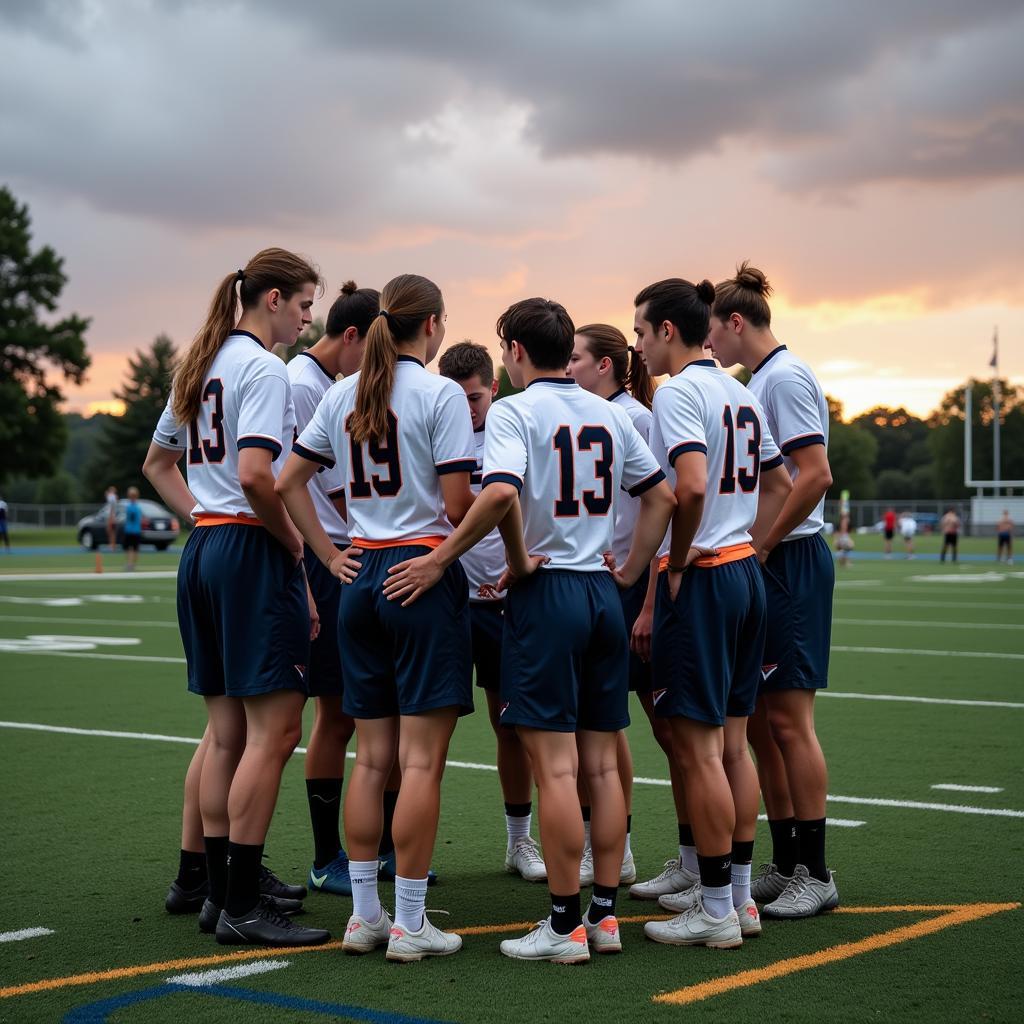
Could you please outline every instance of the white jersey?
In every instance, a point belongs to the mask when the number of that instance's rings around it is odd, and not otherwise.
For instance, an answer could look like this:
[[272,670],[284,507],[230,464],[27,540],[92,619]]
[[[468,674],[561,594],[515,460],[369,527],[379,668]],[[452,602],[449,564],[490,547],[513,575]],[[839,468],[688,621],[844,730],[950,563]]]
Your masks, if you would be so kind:
[[[782,453],[790,477],[795,480],[800,471],[789,455],[798,448],[821,444],[827,448],[829,432],[829,416],[827,400],[819,383],[810,368],[781,345],[772,351],[752,373],[748,388],[761,404],[770,430]],[[809,516],[783,540],[815,535],[822,530],[824,523],[824,495]]]
[[[286,366],[291,385],[293,405],[296,423],[296,437],[305,428],[323,397],[334,382],[321,363],[308,352],[301,352]],[[344,495],[344,483],[336,469],[330,470],[324,466],[320,466],[309,487],[317,515],[326,533],[336,545],[347,546],[349,542],[347,526],[332,499]]]
[[[611,549],[615,557],[617,566],[621,567],[628,557],[640,508],[640,498],[631,496],[620,490],[615,496],[615,503],[613,539]],[[621,388],[608,400],[624,409],[645,443],[650,444],[650,435],[653,418],[651,411]]]
[[272,452],[275,477],[285,461],[279,457],[294,435],[294,418],[288,374],[282,361],[265,349],[255,334],[235,330],[220,347],[204,379],[198,418],[189,425],[180,424],[171,412],[173,395],[160,418],[152,440],[162,448],[187,454],[187,481],[197,503],[192,514],[255,517],[238,479],[238,452],[246,447],[260,447]]
[[902,517],[899,521],[899,526],[902,537],[909,539],[913,537],[917,531],[917,525],[916,520],[910,515]]
[[621,406],[582,390],[572,378],[548,377],[535,379],[524,392],[501,400],[490,409],[486,431],[483,486],[496,482],[513,483],[520,491],[526,546],[530,553],[549,556],[548,568],[590,572],[605,571],[603,553],[611,548],[614,523],[613,506],[620,487],[637,497],[664,478],[655,458]]
[[744,386],[716,366],[711,359],[694,361],[656,390],[653,405],[652,447],[674,490],[676,482],[674,463],[682,453],[699,452],[707,457],[707,481],[702,518],[693,542],[695,546],[719,549],[748,542],[757,511],[760,471],[782,465],[782,458],[756,399]]
[[297,454],[332,469],[336,465],[345,485],[351,543],[387,546],[430,538],[443,538],[453,532],[445,514],[439,476],[454,472],[472,473],[476,468],[472,421],[465,394],[456,382],[427,371],[414,356],[399,355],[389,407],[389,429],[386,438],[354,445],[347,427],[354,410],[359,373],[354,374],[330,388],[293,447]]
[[[499,531],[496,527],[472,548],[461,556],[460,560],[469,582],[469,595],[471,601],[487,601],[492,599],[479,597],[480,585],[496,583],[506,568],[505,546]],[[471,475],[470,482],[473,493],[477,494],[481,491],[485,439],[485,429],[474,431],[474,438],[476,450],[476,467]]]

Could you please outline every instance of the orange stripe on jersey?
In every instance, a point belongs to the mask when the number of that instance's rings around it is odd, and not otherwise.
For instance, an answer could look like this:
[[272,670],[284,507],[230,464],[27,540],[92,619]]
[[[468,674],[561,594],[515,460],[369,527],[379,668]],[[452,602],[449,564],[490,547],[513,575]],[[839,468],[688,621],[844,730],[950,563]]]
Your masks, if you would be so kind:
[[[692,564],[700,568],[711,568],[727,564],[757,554],[749,543],[743,543],[728,546],[720,549],[717,555],[700,557]],[[659,559],[658,573],[667,571],[670,557],[666,555]]]
[[402,546],[423,546],[434,550],[447,538],[440,536],[425,536],[427,537],[399,538],[388,540],[372,540],[354,537],[351,540],[351,545],[365,550],[385,549]]
[[200,513],[195,518],[196,527],[236,524],[255,526],[263,526],[262,522],[256,517],[237,515],[224,515],[213,513]]

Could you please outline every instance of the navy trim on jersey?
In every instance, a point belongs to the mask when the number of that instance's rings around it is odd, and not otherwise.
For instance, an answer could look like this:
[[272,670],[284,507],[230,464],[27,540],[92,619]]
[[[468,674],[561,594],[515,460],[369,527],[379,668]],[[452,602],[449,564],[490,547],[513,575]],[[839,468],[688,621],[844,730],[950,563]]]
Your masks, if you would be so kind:
[[788,455],[792,452],[798,449],[814,445],[825,445],[825,440],[823,434],[808,434],[793,439],[779,446],[783,455]]
[[230,332],[229,337],[237,335],[247,337],[254,341],[265,351],[268,350],[260,338],[254,334],[248,331],[235,329]]
[[308,351],[299,352],[298,355],[307,357],[319,368],[324,375],[332,384],[335,382],[335,378],[331,376],[320,361]]
[[455,473],[466,472],[471,473],[476,470],[477,466],[476,459],[468,459],[455,460],[435,466],[436,471],[439,476]]
[[411,362],[416,364],[423,368],[424,368],[424,363],[414,356],[406,354],[401,354],[397,356],[397,362]]
[[332,500],[345,496],[345,486],[340,487],[327,492],[327,497]]
[[621,387],[614,393],[608,397],[607,401],[613,401],[620,396],[627,393],[625,387]]
[[319,464],[329,469],[334,467],[335,463],[331,459],[300,444],[296,441],[292,447],[292,451],[296,454],[308,460]]
[[273,452],[273,462],[280,456],[282,449],[281,445],[271,439],[257,436],[249,436],[238,438],[237,447],[239,451],[245,448],[261,448]]
[[632,497],[638,497],[650,489],[666,479],[664,472],[659,468],[656,472],[651,475],[632,487],[626,492]]
[[772,470],[784,464],[783,456],[781,454],[761,463],[760,468],[761,472]]
[[670,465],[674,465],[675,460],[682,454],[690,452],[699,452],[707,456],[707,447],[704,443],[693,441],[679,444],[668,453],[668,458]]
[[511,473],[499,472],[493,472],[483,478],[481,486],[486,488],[489,484],[500,483],[504,483],[511,484],[516,487],[517,491],[521,492],[523,485],[523,481],[517,476]]
[[551,377],[537,377],[526,387],[541,383],[574,386],[578,386],[574,378],[562,377],[563,378]]
[[755,374],[761,370],[770,360],[780,352],[786,350],[787,346],[783,344],[778,346],[769,353],[751,372]]
[[685,370],[691,367],[699,366],[715,368],[717,363],[712,359],[700,359],[687,364],[680,372],[685,372]]

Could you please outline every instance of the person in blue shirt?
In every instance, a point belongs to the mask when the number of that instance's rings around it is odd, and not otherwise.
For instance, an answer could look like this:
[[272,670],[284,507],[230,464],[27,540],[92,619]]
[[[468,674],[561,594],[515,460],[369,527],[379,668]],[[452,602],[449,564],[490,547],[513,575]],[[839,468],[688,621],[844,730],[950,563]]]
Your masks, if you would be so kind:
[[138,500],[139,496],[139,491],[137,487],[131,486],[127,492],[128,501],[125,511],[125,518],[123,534],[123,547],[126,553],[126,571],[135,571],[142,535],[142,511]]

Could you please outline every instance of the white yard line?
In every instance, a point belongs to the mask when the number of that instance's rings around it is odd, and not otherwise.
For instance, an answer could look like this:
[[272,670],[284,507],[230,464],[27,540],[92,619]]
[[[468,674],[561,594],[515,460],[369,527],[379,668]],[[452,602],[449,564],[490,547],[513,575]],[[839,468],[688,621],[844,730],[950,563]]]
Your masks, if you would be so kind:
[[30,616],[0,615],[0,621],[13,622],[38,622],[70,624],[113,626],[122,626],[126,628],[142,627],[147,628],[165,628],[178,629],[178,622],[174,620],[162,620],[98,619],[69,617],[37,616]]
[[[999,817],[1024,818],[1024,810],[990,808],[878,798],[869,798],[828,795],[827,800],[834,803],[846,803],[887,807],[929,810],[951,813],[960,813]],[[73,735],[146,740],[194,745],[199,742],[198,738],[179,737],[156,734],[94,730],[34,723],[0,721],[0,728],[6,728]],[[497,766],[483,763],[450,760],[446,762],[446,767],[497,772]],[[670,786],[669,779],[636,777],[634,783],[662,786]],[[305,753],[305,748],[297,747],[295,753]],[[351,758],[355,755],[349,752],[347,756]]]
[[952,784],[933,784],[930,788],[936,790],[993,794],[1003,792],[1003,787]]
[[820,690],[816,691],[818,697],[880,701],[916,703],[957,706],[982,707],[997,707],[1015,709],[1024,709],[1024,703],[1003,701],[921,697],[915,696],[854,693],[829,690]]
[[166,978],[165,983],[192,987],[206,987],[278,970],[289,966],[290,962],[286,960],[258,960],[232,967],[182,974]]
[[149,663],[173,664],[186,665],[186,659],[182,657],[173,657],[84,653],[37,650],[10,650],[2,653],[7,654],[30,655],[54,657],[66,657]]
[[54,934],[53,930],[43,927],[35,927],[19,930],[0,933],[0,943],[5,943],[21,941]]
[[166,571],[106,572],[101,573],[89,572],[67,573],[0,574],[0,585],[4,582],[77,581],[103,582],[108,581],[126,581],[144,579],[176,579],[178,570]]
[[837,593],[835,600],[845,605],[892,606],[909,606],[913,608],[927,607],[957,609],[977,609],[1011,611],[1024,607],[1016,603],[1006,602],[967,602],[918,600],[913,598],[901,599],[875,599],[847,597]]
[[933,621],[886,619],[833,618],[833,624],[862,626],[903,627],[916,627],[950,629],[983,630],[1008,630],[1017,631],[1024,630],[1024,624],[1010,624],[1006,623]]
[[1024,660],[1024,654],[1018,653],[1007,653],[980,651],[976,652],[968,651],[937,650],[923,649],[908,649],[888,647],[866,647],[839,645],[832,645],[831,652],[862,654],[876,654],[971,658],[999,660]]

